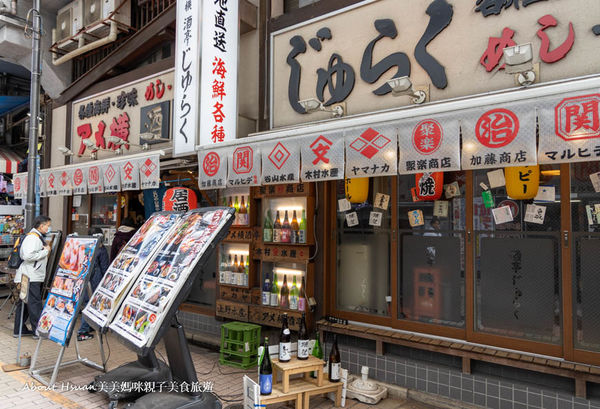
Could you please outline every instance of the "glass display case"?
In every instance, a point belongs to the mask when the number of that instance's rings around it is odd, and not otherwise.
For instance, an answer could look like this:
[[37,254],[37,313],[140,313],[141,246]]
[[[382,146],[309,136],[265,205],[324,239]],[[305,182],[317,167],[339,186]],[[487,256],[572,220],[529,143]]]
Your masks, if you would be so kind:
[[250,259],[250,255],[249,244],[239,243],[222,243],[219,247],[219,264],[218,268],[219,276],[219,284],[231,285],[249,287]]
[[305,290],[306,284],[307,267],[306,263],[263,261],[261,264],[261,305],[266,306],[277,307],[294,311],[306,311],[306,294]]
[[264,243],[287,244],[307,244],[308,239],[306,213],[307,201],[307,197],[286,197],[282,198],[266,198],[262,201],[261,212],[262,240]]

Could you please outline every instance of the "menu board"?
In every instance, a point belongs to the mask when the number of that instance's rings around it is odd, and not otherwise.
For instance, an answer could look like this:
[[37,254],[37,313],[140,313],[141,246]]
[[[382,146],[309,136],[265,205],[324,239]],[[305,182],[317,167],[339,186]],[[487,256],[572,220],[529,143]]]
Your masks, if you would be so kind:
[[121,298],[129,289],[134,281],[146,265],[148,261],[166,238],[169,231],[175,224],[181,213],[154,213],[134,235],[117,256],[108,269],[83,312],[86,319],[102,328],[107,327],[117,311]]
[[71,236],[70,234],[66,239],[54,278],[39,321],[37,327],[39,335],[58,343],[63,346],[68,345],[80,305],[80,301],[93,265],[98,238]]
[[169,314],[170,308],[176,300],[184,285],[193,279],[192,274],[197,263],[220,233],[226,234],[224,227],[229,225],[233,217],[232,210],[227,208],[208,208],[189,211],[178,220],[175,226],[169,233],[165,241],[149,263],[147,269],[138,277],[129,293],[121,305],[119,311],[109,327],[116,333],[139,348],[150,347],[162,324]]

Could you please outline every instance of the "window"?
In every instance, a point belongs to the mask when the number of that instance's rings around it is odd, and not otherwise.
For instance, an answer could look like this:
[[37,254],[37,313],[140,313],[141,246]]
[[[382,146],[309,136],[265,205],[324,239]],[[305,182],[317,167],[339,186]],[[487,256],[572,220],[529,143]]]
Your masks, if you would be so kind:
[[[391,177],[368,178],[368,190],[367,200],[362,203],[352,203],[350,210],[343,212],[337,211],[337,247],[336,298],[337,310],[386,316],[390,315],[389,304],[386,297],[390,295],[390,283],[389,278],[390,262],[391,214],[391,203],[386,210],[374,207],[374,203],[377,193],[391,195]],[[345,199],[345,188],[344,181],[336,181],[336,200]],[[377,226],[370,222],[371,212],[381,213],[381,225]],[[356,213],[358,224],[350,227],[347,222],[346,215],[352,215]]]
[[[465,298],[464,294],[465,272],[464,240],[465,234],[465,172],[448,172],[443,175],[445,184],[456,182],[460,190],[460,195],[443,201],[448,206],[434,211],[434,201],[413,201],[411,190],[416,184],[416,175],[404,175],[398,177],[399,279],[398,318],[432,324],[456,327],[465,327]],[[422,212],[422,220],[412,228],[409,220],[409,213],[416,210]]]

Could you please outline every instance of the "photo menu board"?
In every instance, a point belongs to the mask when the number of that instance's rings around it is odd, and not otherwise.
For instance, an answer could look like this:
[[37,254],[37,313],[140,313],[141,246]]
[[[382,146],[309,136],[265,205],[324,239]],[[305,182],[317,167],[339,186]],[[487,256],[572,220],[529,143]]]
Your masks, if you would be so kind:
[[85,319],[101,328],[106,328],[116,314],[121,298],[130,288],[135,279],[144,268],[149,260],[167,237],[170,230],[175,224],[181,213],[167,212],[159,212],[153,214],[135,234],[117,256],[108,269],[83,312]]
[[190,283],[195,266],[217,238],[227,233],[225,227],[231,224],[233,217],[233,210],[228,208],[207,208],[192,210],[182,216],[148,265],[147,269],[138,277],[129,293],[121,305],[118,312],[109,328],[139,349],[151,346],[162,324],[167,317],[172,306],[177,300],[181,301],[180,293],[185,285]]
[[69,235],[66,239],[54,278],[39,321],[37,326],[38,334],[42,337],[47,338],[63,346],[68,345],[80,307],[82,295],[86,287],[94,261],[95,251],[98,244],[98,238],[73,236]]

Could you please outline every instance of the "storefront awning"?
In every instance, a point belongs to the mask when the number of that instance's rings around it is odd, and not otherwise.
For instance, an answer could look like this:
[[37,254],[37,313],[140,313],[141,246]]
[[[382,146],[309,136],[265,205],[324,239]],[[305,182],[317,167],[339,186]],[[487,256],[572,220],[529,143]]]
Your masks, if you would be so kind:
[[8,113],[20,107],[26,106],[29,102],[29,96],[0,96],[0,116]]
[[18,168],[19,164],[23,159],[13,152],[9,150],[0,148],[0,172],[5,173],[16,173]]
[[[149,189],[158,188],[160,181],[160,157],[166,155],[166,150],[155,150],[136,154],[85,162],[40,170],[39,180],[39,191],[41,197],[77,195],[91,193],[107,193],[131,190]],[[14,174],[15,198],[25,198],[27,190],[27,173]]]
[[438,172],[600,160],[600,76],[595,75],[574,80],[560,81],[447,101],[283,128],[213,145],[199,146],[199,183],[201,189],[206,189],[279,183],[293,183],[428,172]]

